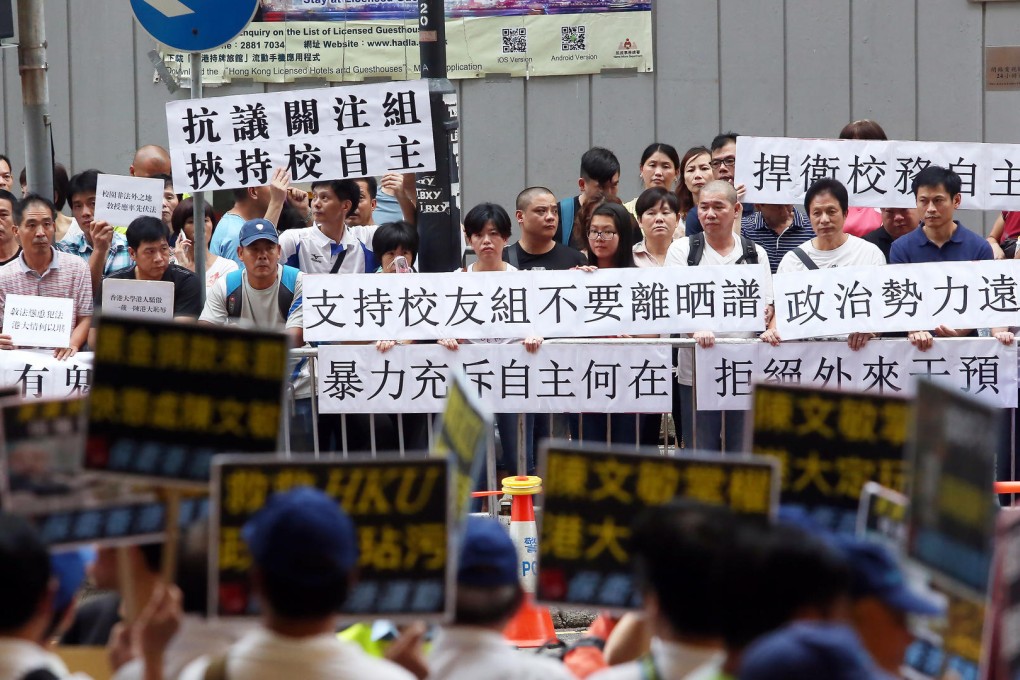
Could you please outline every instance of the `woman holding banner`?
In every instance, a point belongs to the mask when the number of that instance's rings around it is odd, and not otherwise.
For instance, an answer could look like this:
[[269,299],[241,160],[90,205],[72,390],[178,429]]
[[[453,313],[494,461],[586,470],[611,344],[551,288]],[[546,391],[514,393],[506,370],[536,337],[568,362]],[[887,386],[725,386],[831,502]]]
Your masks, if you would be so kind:
[[[494,203],[482,203],[469,210],[463,221],[466,240],[477,256],[478,260],[457,272],[510,272],[517,271],[516,267],[503,261],[503,251],[511,235],[511,220],[505,209]],[[498,479],[507,474],[520,473],[515,462],[519,444],[519,418],[523,417],[524,427],[526,466],[524,474],[535,475],[535,450],[538,440],[548,436],[548,419],[531,414],[496,413],[495,418],[501,444],[502,455],[496,462]],[[528,352],[535,353],[544,341],[541,337],[529,336],[522,341]],[[452,339],[441,339],[437,343],[451,350],[457,350],[460,343],[472,341]],[[473,341],[492,344],[512,344],[520,341],[506,338],[492,338]]]

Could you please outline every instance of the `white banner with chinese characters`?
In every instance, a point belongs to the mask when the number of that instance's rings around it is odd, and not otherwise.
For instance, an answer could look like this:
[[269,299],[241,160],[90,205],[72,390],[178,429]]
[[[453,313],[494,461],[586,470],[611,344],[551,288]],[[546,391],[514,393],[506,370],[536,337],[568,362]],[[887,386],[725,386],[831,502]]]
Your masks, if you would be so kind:
[[16,390],[16,396],[28,399],[58,399],[79,397],[85,395],[90,391],[92,375],[92,353],[79,353],[67,360],[61,361],[54,358],[52,350],[14,350],[0,352],[0,389]]
[[952,169],[962,177],[962,208],[985,210],[1020,210],[1020,144],[998,144],[904,141],[814,139],[740,136],[737,141],[735,182],[747,186],[744,203],[789,204],[802,206],[807,188],[816,180],[825,177],[835,178],[847,187],[850,205],[876,207],[913,207],[917,204],[911,190],[912,181],[919,171],[932,164]]
[[474,392],[486,408],[494,412],[529,413],[589,412],[594,413],[662,413],[671,411],[673,370],[669,346],[544,345],[535,353],[528,353],[521,344],[463,344],[455,352],[438,345],[399,345],[384,354],[371,346],[320,346],[317,366],[319,411],[325,413],[431,413],[443,411],[453,371],[462,370],[468,389]]
[[942,324],[957,329],[988,328],[1017,325],[1020,321],[1020,261],[1010,259],[996,261],[905,264],[876,267],[846,267],[777,274],[773,277],[777,329],[781,338],[787,340],[863,332],[879,333],[934,329]]
[[766,265],[607,269],[596,271],[544,271],[381,275],[306,275],[303,280],[305,341],[328,342],[387,339],[392,340],[522,338],[535,335],[545,337],[590,337],[688,332],[711,329],[719,332],[764,330],[764,304],[771,300],[770,274]]
[[851,350],[845,342],[832,341],[822,342],[783,343],[778,348],[759,341],[746,344],[719,344],[708,350],[696,348],[696,372],[697,408],[703,410],[747,410],[751,408],[753,385],[756,381],[848,390],[885,395],[914,396],[917,378],[929,379],[952,386],[998,407],[1015,407],[1017,403],[1017,345],[1007,346],[992,338],[937,339],[930,350],[923,352],[913,347],[908,340],[874,340],[858,351]]
[[378,175],[390,172],[427,172],[435,169],[433,137],[427,80],[410,81],[276,92],[173,101],[165,104],[175,190],[179,192],[226,189],[269,184],[275,167],[287,168],[294,183]]

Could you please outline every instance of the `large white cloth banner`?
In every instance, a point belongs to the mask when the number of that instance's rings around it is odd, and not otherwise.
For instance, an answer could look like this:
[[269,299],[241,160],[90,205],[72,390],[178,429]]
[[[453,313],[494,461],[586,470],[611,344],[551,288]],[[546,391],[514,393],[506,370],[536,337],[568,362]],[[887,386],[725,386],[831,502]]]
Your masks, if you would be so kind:
[[932,348],[925,352],[918,351],[906,340],[874,340],[858,351],[851,350],[845,342],[784,343],[776,348],[761,342],[744,345],[720,344],[708,350],[696,348],[696,383],[698,408],[705,410],[746,410],[751,408],[753,385],[756,381],[849,390],[880,395],[914,396],[917,378],[926,378],[952,386],[998,407],[1015,407],[1017,403],[1017,346],[1006,347],[993,338],[936,340]]
[[294,182],[354,178],[389,173],[429,172],[436,168],[427,80],[414,80],[331,88],[310,89],[173,101],[165,105],[175,191],[180,192],[226,189],[269,184],[275,167],[287,168]]
[[469,387],[492,412],[535,413],[587,412],[598,413],[662,413],[671,411],[674,376],[669,346],[573,345],[545,345],[532,355],[519,344],[469,344],[452,351],[438,345],[399,345],[383,354],[371,346],[320,346],[317,366],[319,411],[323,413],[441,413],[453,370],[463,371]]
[[890,332],[934,329],[942,324],[959,329],[986,328],[1020,325],[1020,261],[1010,259],[997,261],[907,264],[878,267],[842,267],[781,274],[773,276],[777,329],[781,338],[787,340],[863,332]]
[[807,188],[816,180],[825,177],[836,178],[848,188],[850,206],[911,207],[917,205],[911,190],[912,181],[919,171],[932,164],[953,169],[962,179],[962,208],[985,210],[1020,210],[1020,145],[935,142],[813,139],[740,136],[737,141],[735,182],[747,186],[744,203],[790,204],[802,206]]
[[532,335],[547,337],[588,337],[689,332],[701,330],[728,331],[764,331],[764,304],[772,300],[769,269],[763,265],[607,269],[596,271],[545,271],[418,274],[308,275],[303,278],[304,329],[306,342],[326,342],[390,339],[394,340],[523,338]]
[[46,399],[79,397],[87,395],[90,390],[92,375],[92,353],[79,353],[64,361],[55,359],[51,350],[14,350],[0,352],[0,388],[12,389],[16,390],[16,395],[26,399]]

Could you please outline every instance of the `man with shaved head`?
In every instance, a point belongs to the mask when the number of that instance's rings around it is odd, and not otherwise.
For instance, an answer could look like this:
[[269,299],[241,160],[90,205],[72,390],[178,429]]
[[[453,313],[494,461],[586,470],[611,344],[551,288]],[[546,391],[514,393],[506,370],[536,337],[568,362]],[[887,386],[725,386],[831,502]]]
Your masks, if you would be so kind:
[[131,175],[137,177],[154,177],[160,175],[171,175],[171,163],[168,151],[160,146],[151,144],[140,147],[136,152],[132,163],[129,169]]
[[[665,266],[731,265],[768,264],[768,255],[763,248],[741,235],[733,234],[734,217],[741,211],[737,190],[727,180],[715,180],[702,187],[697,207],[699,220],[705,232],[675,240],[667,252]],[[687,444],[700,449],[719,451],[742,451],[744,415],[743,411],[725,411],[693,410],[693,349],[680,349],[677,375],[682,405],[682,429],[686,440],[688,433],[693,433],[693,440]],[[695,332],[694,337],[702,348],[712,348],[716,336],[711,330]],[[762,288],[764,303],[761,317],[764,325],[764,307],[773,303],[771,279],[767,277]],[[754,337],[755,333],[722,333],[719,337]]]
[[503,259],[520,270],[540,269],[553,270],[565,270],[573,267],[587,264],[587,260],[583,254],[576,250],[558,243],[555,239],[559,222],[557,202],[552,192],[544,187],[530,187],[521,192],[518,196],[516,204],[516,217],[521,229],[521,236],[518,242],[504,249]]

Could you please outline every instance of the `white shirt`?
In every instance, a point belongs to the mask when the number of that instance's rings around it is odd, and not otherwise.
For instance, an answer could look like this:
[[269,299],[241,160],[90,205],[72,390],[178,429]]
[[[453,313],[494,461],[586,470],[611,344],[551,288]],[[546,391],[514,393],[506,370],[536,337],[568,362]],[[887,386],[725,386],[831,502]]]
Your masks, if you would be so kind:
[[[722,656],[722,652],[716,649],[695,647],[675,642],[668,642],[655,637],[650,648],[660,677],[672,680],[682,680],[709,663]],[[591,675],[591,680],[641,680],[645,677],[639,660],[615,666]]]
[[[819,250],[813,246],[810,240],[800,246],[809,257],[820,269],[850,266],[877,265],[886,265],[886,260],[880,249],[873,244],[855,236],[847,234],[847,241],[834,250]],[[776,273],[800,272],[809,270],[794,252],[790,251],[786,253],[780,262]]]
[[207,289],[212,287],[220,278],[232,271],[239,269],[238,264],[229,258],[218,256],[212,265],[207,267],[206,272],[206,285]]
[[[181,627],[168,645],[164,654],[163,678],[177,678],[184,668],[193,661],[205,655],[215,655],[223,653],[257,624],[243,620],[237,621],[229,619],[212,620],[191,614],[186,614],[181,621]],[[113,680],[141,680],[144,676],[144,665],[142,659],[136,658],[122,666],[113,676]]]
[[[740,240],[735,235],[733,248],[725,256],[719,253],[705,240],[700,266],[719,265],[733,265],[744,255]],[[677,379],[680,384],[688,386],[693,385],[693,367],[694,359],[693,348],[681,348],[678,353]],[[665,258],[665,266],[686,266],[690,250],[690,237],[684,237],[671,244]],[[769,271],[767,253],[761,246],[754,244],[759,264],[764,264],[765,278],[763,279],[762,294],[763,301],[762,314],[765,307],[773,303],[773,291]],[[715,333],[717,338],[754,338],[759,334],[752,332]]]
[[[247,680],[416,680],[412,674],[391,662],[371,657],[354,644],[337,639],[332,633],[297,639],[284,637],[260,627],[247,634],[227,650],[226,674],[230,679]],[[212,657],[205,656],[189,664],[179,676],[180,680],[202,680]]]
[[[466,340],[458,340],[462,344],[512,344],[518,341],[512,338],[485,338],[487,339]],[[504,263],[506,268],[503,272],[514,272],[519,270],[509,263]],[[477,262],[467,265],[466,272],[476,272],[475,266]],[[456,273],[463,273],[463,269],[459,268],[453,271]]]
[[78,673],[71,674],[61,659],[54,654],[47,651],[40,646],[27,640],[5,637],[0,637],[0,677],[4,680],[18,680],[30,672],[38,670],[48,670],[59,678],[72,678],[76,680],[90,680],[90,676]]
[[573,676],[562,663],[552,659],[521,652],[513,648],[499,632],[478,627],[452,626],[440,630],[428,659],[430,672],[428,680],[573,680]]
[[310,227],[287,230],[280,235],[280,244],[282,252],[281,262],[297,268],[306,273],[330,273],[337,257],[343,252],[347,252],[342,264],[337,273],[374,273],[380,264],[372,251],[372,241],[378,225],[358,226],[346,226],[339,244],[324,234],[316,224]]
[[207,300],[199,320],[222,325],[240,325],[253,327],[263,330],[277,330],[303,326],[302,283],[302,273],[297,275],[292,306],[293,310],[286,319],[281,316],[278,299],[280,284],[284,266],[278,264],[278,272],[276,282],[268,288],[261,290],[254,289],[248,284],[248,270],[242,271],[242,281],[239,293],[243,297],[240,317],[229,317],[227,313],[227,285],[226,276],[222,276],[207,291]]

